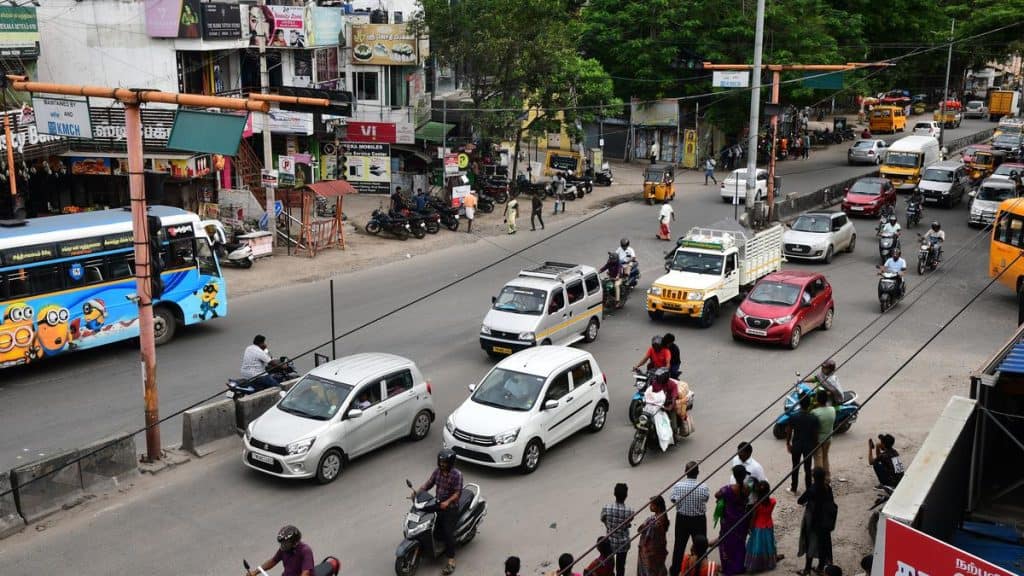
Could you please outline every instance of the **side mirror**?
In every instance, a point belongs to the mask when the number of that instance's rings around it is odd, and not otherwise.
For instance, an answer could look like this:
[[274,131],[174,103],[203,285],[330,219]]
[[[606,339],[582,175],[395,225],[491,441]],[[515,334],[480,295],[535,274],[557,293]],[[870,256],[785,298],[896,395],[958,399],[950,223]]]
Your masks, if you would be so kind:
[[363,410],[359,409],[352,409],[347,413],[346,419],[357,419],[363,416]]
[[800,305],[804,308],[806,308],[810,307],[812,302],[808,300],[802,300],[802,304]]
[[496,296],[492,296],[491,299],[492,306],[494,304],[496,304],[497,298]]
[[475,392],[477,385],[476,383],[472,383],[467,386],[467,387],[470,392]]
[[544,401],[543,408],[545,410],[552,410],[558,408],[559,404],[560,404],[558,400],[551,399]]
[[282,389],[279,393],[279,397],[283,399],[286,396],[287,392],[283,390]]

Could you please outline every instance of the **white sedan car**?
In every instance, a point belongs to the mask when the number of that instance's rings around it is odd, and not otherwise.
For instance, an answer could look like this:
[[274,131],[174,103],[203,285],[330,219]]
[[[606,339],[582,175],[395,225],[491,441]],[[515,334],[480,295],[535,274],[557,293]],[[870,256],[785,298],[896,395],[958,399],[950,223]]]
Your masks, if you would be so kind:
[[931,136],[938,139],[942,128],[941,127],[939,122],[935,121],[919,121],[914,126],[913,131],[913,135]]
[[[738,198],[738,203],[745,203],[746,191],[747,172],[746,168],[740,168],[732,171],[729,176],[722,181],[720,187],[720,194],[723,202],[728,203],[733,203],[734,196]],[[756,172],[756,200],[764,200],[767,196],[767,186],[768,174],[767,170],[758,168]]]
[[842,250],[853,252],[856,241],[856,229],[844,212],[812,212],[800,215],[784,233],[784,253],[787,259],[813,260],[828,263],[832,261],[835,252]]

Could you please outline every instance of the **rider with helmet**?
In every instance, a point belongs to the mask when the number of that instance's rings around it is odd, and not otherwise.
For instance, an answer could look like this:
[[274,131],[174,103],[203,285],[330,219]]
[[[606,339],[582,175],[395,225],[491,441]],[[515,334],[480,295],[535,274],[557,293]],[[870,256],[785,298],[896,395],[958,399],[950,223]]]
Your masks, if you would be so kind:
[[635,288],[639,274],[636,253],[634,249],[630,247],[630,242],[628,238],[622,238],[620,241],[620,246],[616,251],[620,264],[624,267],[623,276],[628,277],[631,286]]
[[889,272],[897,274],[897,288],[901,298],[904,294],[905,287],[904,280],[904,274],[907,267],[907,263],[901,256],[901,248],[895,247],[892,252],[891,256],[886,261],[880,269],[880,271]]
[[[301,541],[301,533],[295,526],[287,525],[280,529],[277,535],[277,540],[279,544],[279,549],[272,558],[261,564],[259,568],[265,572],[274,568],[279,562],[283,564],[282,576],[311,576],[314,568],[313,552],[309,546]],[[261,572],[258,570],[248,570],[248,576],[255,576]]]
[[930,244],[936,246],[936,261],[941,261],[942,252],[942,248],[945,238],[945,231],[941,230],[941,224],[937,221],[933,221],[928,232],[923,236],[928,240]]
[[606,263],[598,271],[605,273],[613,281],[615,292],[615,308],[622,308],[621,291],[622,280],[625,275],[623,267],[617,252],[608,252],[608,257]]
[[437,466],[428,479],[413,496],[415,498],[416,493],[428,491],[432,488],[436,488],[437,508],[429,511],[437,511],[437,525],[440,530],[441,539],[445,547],[447,563],[441,574],[448,575],[455,571],[455,532],[458,515],[458,504],[463,488],[463,477],[460,471],[454,468],[456,455],[454,451],[446,448],[439,452],[437,458]]
[[900,233],[901,229],[900,225],[897,218],[895,214],[890,214],[886,222],[881,226],[880,231],[882,233],[891,233],[898,237]]
[[669,368],[671,361],[671,354],[668,348],[663,346],[661,335],[652,337],[651,346],[647,351],[642,359],[633,368],[634,371],[639,370],[646,362],[648,371],[654,370],[658,368]]

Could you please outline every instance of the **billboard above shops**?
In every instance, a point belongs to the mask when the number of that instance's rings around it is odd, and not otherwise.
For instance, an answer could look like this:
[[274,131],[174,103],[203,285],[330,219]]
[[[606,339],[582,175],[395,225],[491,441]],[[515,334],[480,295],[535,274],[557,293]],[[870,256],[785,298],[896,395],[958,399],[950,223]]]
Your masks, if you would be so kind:
[[951,575],[980,576],[1012,576],[1013,572],[999,567],[971,554],[908,526],[891,518],[886,518],[885,534],[884,573],[887,576],[928,576]]
[[352,26],[352,63],[364,65],[408,65],[421,63],[428,55],[426,47],[416,36],[409,32],[406,24],[364,24]]
[[40,36],[35,6],[15,6],[0,6],[0,56],[31,57],[38,57]]

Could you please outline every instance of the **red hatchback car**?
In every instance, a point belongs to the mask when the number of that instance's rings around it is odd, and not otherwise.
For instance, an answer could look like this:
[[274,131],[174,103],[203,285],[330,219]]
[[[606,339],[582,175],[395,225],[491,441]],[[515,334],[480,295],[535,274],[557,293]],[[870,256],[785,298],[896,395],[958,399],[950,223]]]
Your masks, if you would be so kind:
[[858,179],[851,187],[846,189],[842,205],[842,210],[849,215],[854,216],[860,215],[871,216],[877,216],[885,204],[895,205],[897,197],[895,189],[889,179],[878,177],[866,177]]
[[819,273],[799,271],[780,271],[766,276],[759,281],[739,306],[732,320],[731,327],[733,339],[782,344],[796,350],[805,334],[819,327],[826,330],[832,327],[834,316],[834,305],[832,288],[823,275]]

